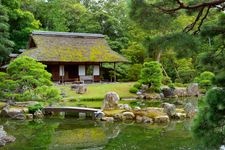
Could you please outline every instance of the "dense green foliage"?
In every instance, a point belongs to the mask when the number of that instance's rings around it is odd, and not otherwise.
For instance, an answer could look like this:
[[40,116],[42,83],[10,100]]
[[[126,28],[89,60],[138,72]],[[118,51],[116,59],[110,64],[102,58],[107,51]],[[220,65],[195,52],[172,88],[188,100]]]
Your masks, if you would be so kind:
[[178,76],[177,81],[181,83],[187,83],[192,82],[196,74],[196,72],[192,63],[192,59],[190,58],[186,59],[188,58],[184,59],[179,59],[177,62],[177,66],[178,64],[177,70]]
[[0,3],[0,65],[5,61],[9,54],[12,50],[13,42],[9,40],[9,33],[8,16],[7,11],[5,7]]
[[38,20],[36,20],[32,12],[25,10],[21,7],[22,1],[20,0],[1,0],[2,4],[6,9],[8,13],[9,23],[10,27],[9,28],[10,34],[10,38],[15,44],[14,50],[16,53],[19,49],[26,48],[28,40],[28,35],[34,30],[35,30],[39,29],[40,23]]
[[194,134],[198,139],[202,140],[203,144],[209,146],[209,149],[212,148],[218,147],[223,144],[224,144],[224,135],[225,137],[224,128],[224,124],[225,118],[224,120],[225,100],[225,93],[224,89],[220,88],[214,88],[210,90],[209,90],[205,98],[201,100],[201,101],[198,114],[194,121],[194,125],[193,128]]
[[159,90],[162,83],[162,79],[163,77],[161,65],[159,62],[155,61],[151,61],[149,62],[145,62],[143,65],[143,67],[141,71],[140,78],[141,83],[143,83],[149,85],[149,87],[155,89],[155,90]]
[[[189,5],[196,6],[205,2],[215,2],[211,0],[206,1],[198,0],[193,1],[189,0],[178,1],[170,0],[166,1],[130,0],[131,10],[130,14],[131,18],[141,26],[141,28],[150,32],[147,45],[147,52],[152,59],[160,61],[165,70],[164,73],[171,77],[172,81],[177,81],[176,85],[192,82],[195,79],[199,83],[202,88],[209,89],[213,84],[212,79],[216,85],[220,87],[225,87],[225,67],[224,60],[225,56],[224,35],[224,28],[225,30],[224,21],[225,15],[220,9],[216,8],[210,9],[216,5],[212,5],[207,7],[201,7],[193,9],[187,8]],[[208,92],[199,108],[199,112],[197,114],[197,118],[194,123],[194,134],[203,141],[204,145],[211,146],[215,146],[207,148],[219,148],[219,146],[224,144],[224,96],[225,94],[223,88],[213,88]],[[221,1],[221,5],[217,5],[222,7],[225,3]],[[183,31],[189,32],[190,34],[184,33]],[[196,77],[197,73],[201,76]],[[172,11],[167,11],[167,10],[175,9]]]
[[[139,81],[144,84],[148,84],[157,91],[162,83],[171,87],[175,84],[177,86],[183,86],[188,83],[195,81],[199,83],[201,88],[210,89],[214,84],[219,87],[225,87],[225,38],[224,34],[225,24],[225,14],[218,7],[224,5],[212,5],[213,9],[208,9],[210,13],[205,8],[202,11],[203,16],[196,20],[199,13],[202,7],[194,9],[178,10],[165,13],[166,10],[179,7],[178,1],[172,0],[163,1],[149,0],[22,0],[1,0],[0,11],[0,64],[3,64],[10,52],[16,52],[21,48],[25,48],[28,40],[28,36],[32,31],[36,29],[57,31],[76,32],[99,33],[106,35],[109,44],[113,50],[119,52],[129,59],[130,64],[120,64],[116,66],[116,72],[113,71],[113,65],[105,65],[112,79],[115,73],[120,81]],[[51,75],[44,70],[46,67],[29,58],[19,58],[8,66],[7,73],[0,72],[0,99],[52,101],[59,98],[59,91],[53,87],[50,80]],[[220,113],[223,108],[223,89],[214,89],[209,91],[204,101],[204,105],[200,108],[194,130],[198,137],[203,137],[204,131],[207,138],[210,133],[219,133],[218,142],[221,135],[219,131],[224,124]],[[212,0],[183,0],[186,6],[191,5],[193,6],[205,2],[212,2]],[[139,87],[134,86],[130,91],[135,93]],[[213,119],[210,116],[216,115]],[[15,45],[13,48],[13,41]]]
[[33,113],[37,112],[35,111],[42,110],[43,106],[44,107],[41,103],[36,103],[38,104],[30,105],[29,104],[28,109],[29,113],[35,114]]
[[61,97],[60,96],[59,90],[54,87],[51,81],[51,74],[46,71],[45,69],[45,65],[42,64],[31,58],[27,57],[19,57],[10,63],[7,69],[7,73],[0,72],[0,77],[0,90],[1,94],[0,98],[3,99],[21,100],[24,101],[28,100],[47,101],[52,101],[57,100]]
[[208,89],[213,86],[213,82],[215,78],[215,77],[214,73],[208,71],[204,71],[204,72],[199,75],[199,76],[195,78],[195,82],[199,83],[200,87],[206,89]]

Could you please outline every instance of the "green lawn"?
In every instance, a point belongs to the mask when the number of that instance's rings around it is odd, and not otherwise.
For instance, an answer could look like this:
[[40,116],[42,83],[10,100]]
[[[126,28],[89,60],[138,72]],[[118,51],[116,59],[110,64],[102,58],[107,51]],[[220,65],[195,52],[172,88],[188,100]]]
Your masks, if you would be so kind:
[[[60,101],[59,105],[70,106],[92,107],[101,107],[102,105],[103,100],[106,93],[112,91],[117,92],[121,99],[122,98],[134,98],[137,96],[136,95],[129,92],[130,87],[132,87],[134,83],[135,82],[128,82],[126,83],[100,83],[88,84],[87,87],[87,92],[84,94],[76,94],[76,91],[71,89],[71,84],[61,85],[57,85],[57,86],[65,95],[61,102]],[[122,101],[121,101],[120,103],[126,103]]]
[[129,92],[130,87],[132,87],[134,83],[135,82],[129,82],[125,83],[98,83],[88,84],[87,87],[87,92],[84,94],[76,94],[76,91],[71,89],[71,84],[61,85],[57,85],[57,86],[65,95],[64,100],[77,101],[83,100],[82,101],[86,100],[90,101],[90,100],[94,101],[95,100],[103,100],[106,93],[112,91],[113,91],[119,94],[120,98],[132,98],[136,96],[136,95]]

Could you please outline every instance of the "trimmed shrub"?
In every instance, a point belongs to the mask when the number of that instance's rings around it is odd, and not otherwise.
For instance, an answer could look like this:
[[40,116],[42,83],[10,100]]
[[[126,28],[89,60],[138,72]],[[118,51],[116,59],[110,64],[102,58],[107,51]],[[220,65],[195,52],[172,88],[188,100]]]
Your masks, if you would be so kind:
[[1,73],[0,71],[0,99],[3,99],[21,101],[33,100],[40,101],[50,101],[59,100],[61,96],[59,90],[55,87],[54,87],[52,82],[51,79],[51,74],[46,71],[45,68],[46,66],[32,58],[25,56],[21,56],[23,57],[19,57],[10,63],[7,69],[7,73]]
[[201,73],[199,77],[196,77],[194,81],[198,83],[199,83],[200,87],[207,90],[208,89],[213,86],[213,81],[215,80],[215,76],[214,73],[208,71],[204,71],[206,72]]
[[140,80],[143,83],[149,85],[149,87],[153,88],[154,89],[159,89],[161,85],[163,76],[162,71],[161,64],[159,62],[155,61],[151,61],[149,62],[145,62],[141,71]]
[[129,90],[130,93],[137,93],[138,91],[139,90],[135,87],[131,87]]

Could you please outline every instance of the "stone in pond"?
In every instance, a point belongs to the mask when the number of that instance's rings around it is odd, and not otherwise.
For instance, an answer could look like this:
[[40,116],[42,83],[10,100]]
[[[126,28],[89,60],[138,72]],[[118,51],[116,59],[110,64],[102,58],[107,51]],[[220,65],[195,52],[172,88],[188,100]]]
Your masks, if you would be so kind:
[[198,83],[192,83],[190,84],[189,84],[187,88],[187,92],[188,96],[198,96],[199,94],[199,90]]
[[169,117],[174,117],[176,113],[176,108],[174,104],[166,103],[164,103],[162,104],[163,110]]
[[7,106],[3,108],[1,112],[1,116],[5,117],[9,117],[13,119],[22,120],[26,119],[25,118],[25,116],[23,112],[23,109],[19,108],[10,108],[10,106]]
[[2,125],[0,125],[0,146],[3,146],[7,143],[13,142],[17,139],[15,137],[8,135],[7,134],[5,130],[4,130]]
[[118,103],[120,99],[119,95],[115,92],[108,92],[105,96],[103,103],[102,110],[108,110],[117,109],[118,107]]
[[190,118],[191,118],[195,115],[196,111],[195,107],[189,102],[185,104],[184,110],[186,114],[187,117]]
[[170,87],[166,87],[162,89],[162,91],[164,95],[164,97],[168,98],[169,97],[173,97],[174,95],[174,89],[168,88]]

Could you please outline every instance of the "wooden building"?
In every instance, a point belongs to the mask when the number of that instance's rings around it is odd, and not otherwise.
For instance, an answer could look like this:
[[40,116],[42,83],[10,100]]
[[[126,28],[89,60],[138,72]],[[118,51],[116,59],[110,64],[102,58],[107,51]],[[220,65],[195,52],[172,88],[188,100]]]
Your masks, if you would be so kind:
[[124,62],[128,62],[127,59],[122,56],[111,49],[105,40],[104,35],[100,34],[77,33],[63,32],[54,32],[40,31],[36,31],[31,34],[29,41],[29,45],[27,50],[21,54],[31,57],[46,65],[47,65],[47,69],[52,75],[52,81],[80,81],[89,80],[97,82],[100,81],[100,72],[102,63],[114,63]]

